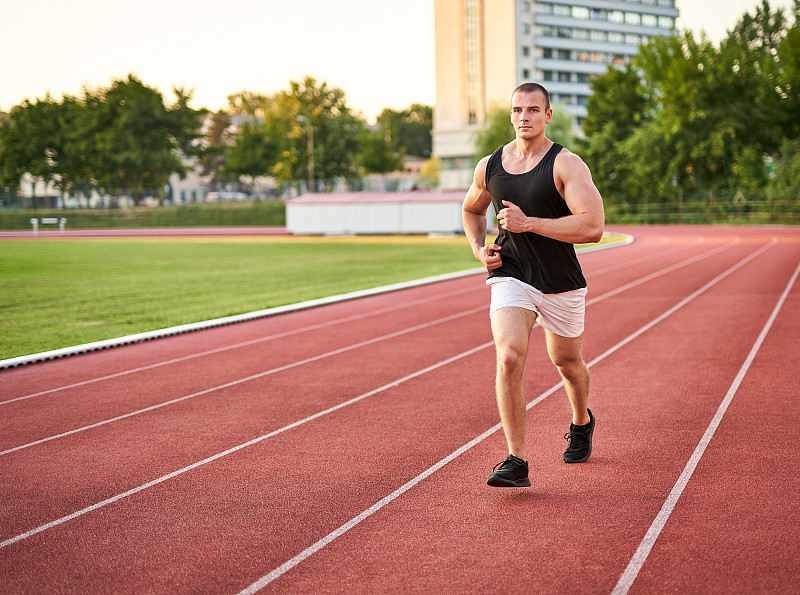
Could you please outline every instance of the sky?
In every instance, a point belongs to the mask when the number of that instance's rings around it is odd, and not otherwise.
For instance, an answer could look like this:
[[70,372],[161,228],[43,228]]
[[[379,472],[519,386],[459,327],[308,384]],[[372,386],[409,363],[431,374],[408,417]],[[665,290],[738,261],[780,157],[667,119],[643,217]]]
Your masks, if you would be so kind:
[[[371,121],[386,107],[400,111],[414,103],[435,104],[433,0],[306,0],[300,4],[287,0],[90,0],[0,0],[0,110],[7,110],[27,99],[43,98],[48,92],[57,100],[65,94],[79,95],[85,87],[97,89],[133,73],[144,83],[161,91],[167,103],[173,102],[172,86],[194,91],[192,106],[216,110],[226,107],[228,95],[245,90],[269,94],[289,88],[289,80],[300,80],[308,75],[345,91],[349,107]],[[703,30],[717,43],[745,12],[753,12],[761,0],[675,0],[680,12],[679,29]],[[771,7],[790,7],[793,0],[771,0]]]

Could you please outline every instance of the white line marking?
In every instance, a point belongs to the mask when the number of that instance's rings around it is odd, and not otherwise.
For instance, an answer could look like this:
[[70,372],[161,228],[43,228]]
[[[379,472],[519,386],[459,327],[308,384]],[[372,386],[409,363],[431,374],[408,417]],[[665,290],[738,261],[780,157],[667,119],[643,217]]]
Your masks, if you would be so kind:
[[36,528],[6,540],[0,543],[0,548],[13,544],[50,528],[54,527],[130,496],[204,465],[258,443],[269,438],[338,410],[439,368],[477,352],[490,346],[494,343],[490,341],[391,382],[347,401],[343,402],[276,430],[236,446],[141,485]]
[[716,431],[727,409],[762,345],[800,272],[799,264],[762,330],[700,441],[694,451],[680,476],[612,592],[612,595],[625,595],[636,579],[650,552],[673,511],[681,495],[691,478],[699,462]]
[[0,452],[0,457],[27,448],[105,425],[164,407],[228,388],[303,365],[400,336],[482,311],[486,309],[484,305],[467,310],[418,325],[407,328],[300,360],[259,373],[232,381],[154,405],[81,427],[4,450]]
[[104,349],[180,334],[262,318],[380,294],[477,274],[485,270],[479,268],[446,274],[400,283],[323,298],[236,315],[193,323],[121,337],[60,349],[2,360],[0,360],[0,369],[7,368]]
[[[308,363],[355,348],[364,346],[384,339],[393,337],[422,328],[424,324],[343,348],[254,375],[148,407],[48,437],[5,450],[0,452],[1,456],[36,445],[118,421],[216,391]],[[607,298],[642,284],[648,281],[696,262],[738,244],[741,238],[737,238],[726,244],[686,260],[674,264],[587,301],[586,306],[594,304]],[[481,306],[476,308],[443,318],[426,324],[430,325],[449,320],[454,316],[468,315],[481,310],[485,307]]]
[[[122,493],[102,501],[1,542],[0,549],[51,528],[123,499],[194,469],[264,440],[275,435],[300,425],[399,384],[491,346],[494,341],[490,341],[457,355],[355,398],[288,425],[282,428],[244,443]],[[349,521],[348,528],[337,536],[356,525],[366,518],[470,448],[502,428],[500,423],[491,428],[409,482],[397,491],[394,497],[390,496],[370,508],[371,512],[359,520],[355,521],[368,511]],[[763,247],[755,253],[716,278],[713,282],[706,285],[697,295],[737,269],[745,262],[753,258],[774,244]],[[526,406],[528,410],[561,387],[563,383],[558,383],[543,393]],[[591,367],[615,351],[613,347],[587,364]],[[629,338],[619,343],[619,347],[633,339]],[[332,537],[323,547],[336,537]],[[310,556],[312,552],[302,558]],[[642,333],[637,331],[636,336]]]
[[[422,481],[454,459],[502,428],[502,424],[497,424],[405,484],[397,490],[307,548],[286,562],[241,591],[239,595],[251,595],[281,576],[306,559]],[[764,246],[724,272],[676,305],[587,364],[588,367],[592,367],[667,317],[672,314],[742,266],[776,244],[778,239],[774,238],[772,242]],[[558,390],[564,383],[560,382],[538,396],[526,406],[527,411]]]
[[628,261],[618,262],[617,264],[608,266],[590,274],[592,278],[598,276],[611,272],[629,267],[632,265],[644,263],[658,258],[695,247],[704,243],[702,237],[698,235],[698,239],[691,243],[678,245],[668,249],[660,250],[652,254],[639,257]]
[[404,303],[369,312],[357,314],[262,337],[205,351],[192,354],[147,365],[62,386],[14,398],[0,403],[2,405],[90,384],[152,369],[201,357],[261,343],[298,334],[328,327],[410,307],[446,298],[465,293],[477,291],[474,286]]
[[[205,356],[219,353],[301,333],[319,329],[397,310],[478,290],[473,287],[457,290],[370,312],[346,317],[297,329],[255,339],[155,363],[66,385],[60,386],[0,402],[0,406],[36,397],[91,384],[153,369]],[[679,246],[675,249],[643,257],[603,269],[592,274],[592,278],[635,264],[648,261],[681,250],[702,244],[702,236],[699,240],[691,244]],[[626,241],[625,245],[632,242]]]

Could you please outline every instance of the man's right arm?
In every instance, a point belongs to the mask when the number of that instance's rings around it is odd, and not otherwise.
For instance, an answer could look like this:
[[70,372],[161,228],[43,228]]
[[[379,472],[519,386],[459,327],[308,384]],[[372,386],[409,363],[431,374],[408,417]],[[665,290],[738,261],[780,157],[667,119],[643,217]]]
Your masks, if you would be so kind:
[[498,268],[503,264],[499,252],[501,247],[495,244],[485,245],[487,224],[486,213],[492,201],[485,184],[486,169],[489,158],[487,155],[476,166],[473,180],[462,205],[462,221],[466,237],[476,258],[490,271]]

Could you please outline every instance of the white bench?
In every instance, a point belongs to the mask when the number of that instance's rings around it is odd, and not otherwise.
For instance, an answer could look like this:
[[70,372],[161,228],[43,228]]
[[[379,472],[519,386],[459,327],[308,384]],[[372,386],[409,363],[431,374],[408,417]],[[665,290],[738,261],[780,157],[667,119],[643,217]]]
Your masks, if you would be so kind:
[[65,226],[67,219],[65,218],[59,218],[51,217],[49,218],[31,218],[30,221],[33,227],[33,233],[36,234],[38,233],[38,228],[40,224],[46,225],[47,224],[53,225],[58,224],[60,232],[64,232]]

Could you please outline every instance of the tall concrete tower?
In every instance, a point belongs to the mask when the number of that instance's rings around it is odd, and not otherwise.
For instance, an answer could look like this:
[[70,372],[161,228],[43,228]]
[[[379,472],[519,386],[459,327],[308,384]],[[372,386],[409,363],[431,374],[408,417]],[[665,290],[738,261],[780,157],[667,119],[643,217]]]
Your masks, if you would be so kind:
[[604,73],[609,65],[624,66],[637,53],[639,45],[652,37],[673,35],[678,11],[673,0],[435,0],[436,82],[436,104],[434,109],[433,154],[442,160],[441,184],[443,189],[464,189],[469,186],[475,161],[474,136],[491,106],[508,107],[512,90],[524,81],[541,82],[550,91],[552,104],[573,114],[579,128],[586,115],[586,104],[590,93],[589,78]]

